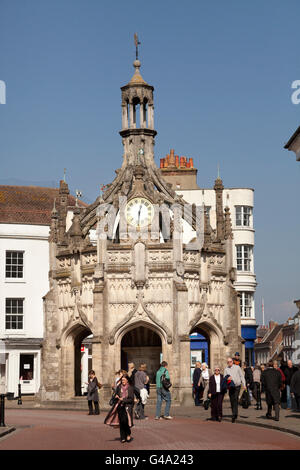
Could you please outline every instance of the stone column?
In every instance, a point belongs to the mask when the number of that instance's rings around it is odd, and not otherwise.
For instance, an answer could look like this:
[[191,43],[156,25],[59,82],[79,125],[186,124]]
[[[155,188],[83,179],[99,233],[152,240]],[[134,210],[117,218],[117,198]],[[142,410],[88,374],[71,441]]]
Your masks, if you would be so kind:
[[142,102],[140,105],[140,128],[144,128],[145,126],[145,110],[144,105]]
[[122,130],[128,128],[128,111],[127,104],[123,104],[122,107]]
[[180,337],[180,394],[180,401],[181,405],[186,406],[191,406],[194,404],[192,396],[192,388],[190,370],[191,370],[190,365],[190,340],[189,335],[185,335]]
[[149,104],[148,107],[148,125],[149,129],[154,129],[154,108],[153,104]]
[[130,126],[129,126],[131,129],[134,128],[134,109],[132,101],[129,105],[129,111],[130,117],[129,115],[130,121]]
[[97,377],[99,381],[103,384],[105,380],[104,377],[104,369],[105,365],[104,354],[104,343],[103,345],[104,337],[104,320],[105,298],[105,284],[103,280],[99,280],[95,279],[95,285],[93,293],[93,328],[92,351],[92,366],[95,371]]

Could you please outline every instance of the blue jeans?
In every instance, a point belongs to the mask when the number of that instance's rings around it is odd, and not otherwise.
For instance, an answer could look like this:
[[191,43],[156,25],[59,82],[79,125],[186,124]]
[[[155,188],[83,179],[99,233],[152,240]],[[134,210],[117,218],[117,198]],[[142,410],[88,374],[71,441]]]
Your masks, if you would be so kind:
[[166,403],[164,416],[169,416],[170,409],[171,403],[171,395],[170,391],[168,391],[162,388],[157,388],[156,392],[157,392],[156,414],[156,418],[161,416],[161,411],[162,403],[163,399]]
[[292,406],[291,393],[290,389],[290,385],[286,385],[286,389],[287,401],[287,408],[291,408]]

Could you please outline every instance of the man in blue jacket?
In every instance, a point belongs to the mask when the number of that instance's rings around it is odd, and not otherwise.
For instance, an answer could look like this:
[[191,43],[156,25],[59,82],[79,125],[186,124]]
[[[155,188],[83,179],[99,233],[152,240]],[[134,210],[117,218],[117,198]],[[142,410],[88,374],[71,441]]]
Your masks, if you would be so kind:
[[161,419],[161,413],[162,401],[166,402],[165,408],[165,412],[163,418],[169,420],[174,419],[169,415],[171,403],[171,395],[170,390],[165,388],[163,385],[163,378],[170,380],[170,376],[167,368],[168,364],[165,360],[161,364],[159,369],[156,374],[156,388],[157,396],[156,411],[156,415],[155,419],[157,420]]

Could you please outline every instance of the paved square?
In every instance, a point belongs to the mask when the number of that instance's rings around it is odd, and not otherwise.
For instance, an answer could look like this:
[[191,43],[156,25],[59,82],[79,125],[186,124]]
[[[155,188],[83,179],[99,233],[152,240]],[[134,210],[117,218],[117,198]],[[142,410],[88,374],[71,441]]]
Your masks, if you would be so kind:
[[237,450],[300,450],[300,438],[277,431],[240,424],[227,422],[217,423],[197,418],[190,418],[182,416],[175,417],[173,421],[161,420],[156,422],[152,414],[147,421],[135,421],[135,425],[132,430],[133,441],[129,444],[121,444],[119,440],[119,430],[104,425],[105,411],[99,416],[88,416],[86,412],[74,411],[8,409],[6,415],[7,424],[16,426],[17,431],[0,439],[0,450],[8,449],[15,450],[81,450],[85,449],[94,450],[134,450],[138,449],[153,450],[212,450],[216,449]]

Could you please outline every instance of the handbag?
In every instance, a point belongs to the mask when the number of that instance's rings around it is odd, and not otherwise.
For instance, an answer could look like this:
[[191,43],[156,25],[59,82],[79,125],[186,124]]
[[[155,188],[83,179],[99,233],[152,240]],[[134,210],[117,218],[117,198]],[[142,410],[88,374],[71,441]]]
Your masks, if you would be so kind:
[[114,392],[110,400],[109,401],[109,405],[112,406],[113,406],[117,403],[118,399],[116,397],[116,392]]
[[166,374],[164,372],[161,377],[161,383],[164,389],[168,391],[172,385],[171,381],[169,380],[171,379],[166,378]]
[[208,409],[210,405],[210,399],[206,399],[208,400],[205,400],[204,405],[204,409],[207,410],[208,410]]
[[240,399],[240,403],[239,404],[245,409],[247,409],[249,407],[250,401],[249,394],[247,390],[244,390],[244,391]]

